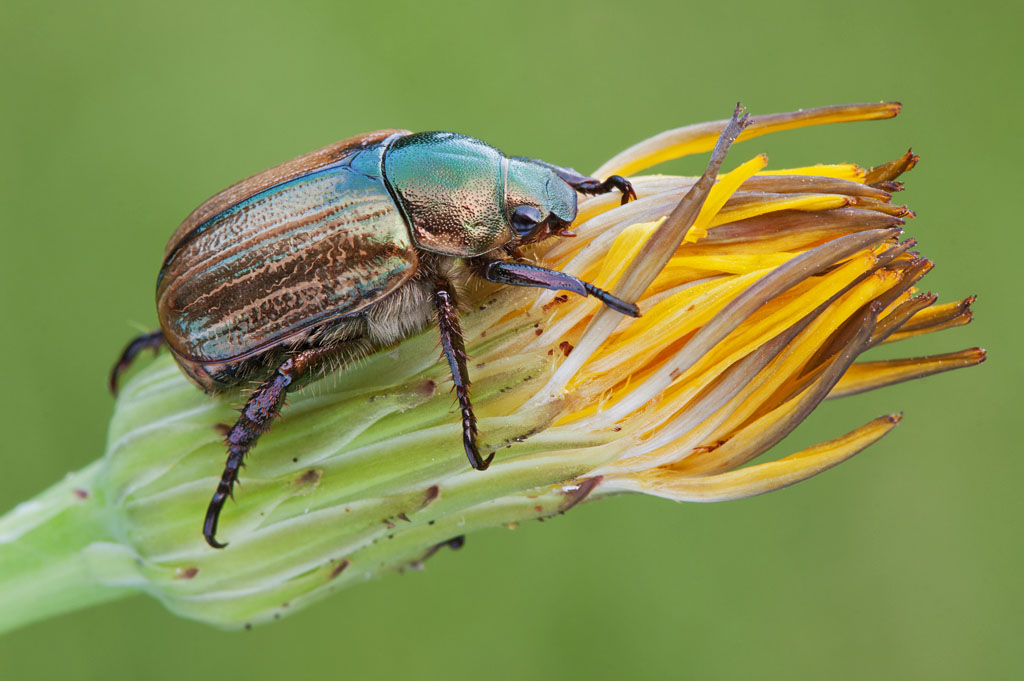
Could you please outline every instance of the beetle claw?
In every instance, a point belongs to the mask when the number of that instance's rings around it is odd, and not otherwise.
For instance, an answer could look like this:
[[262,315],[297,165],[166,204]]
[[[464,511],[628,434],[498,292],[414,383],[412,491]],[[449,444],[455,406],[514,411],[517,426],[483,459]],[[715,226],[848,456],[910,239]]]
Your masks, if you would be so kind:
[[494,458],[496,452],[493,452],[485,458],[481,458],[475,444],[467,441],[466,444],[466,452],[472,467],[476,470],[481,471],[487,470]]

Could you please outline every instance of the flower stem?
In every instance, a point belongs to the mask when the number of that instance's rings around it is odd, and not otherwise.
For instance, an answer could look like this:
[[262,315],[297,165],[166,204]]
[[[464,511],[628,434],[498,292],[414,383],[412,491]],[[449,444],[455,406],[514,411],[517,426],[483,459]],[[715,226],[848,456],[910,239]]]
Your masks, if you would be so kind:
[[90,546],[110,545],[111,537],[107,527],[105,509],[95,493],[97,477],[104,463],[100,459],[80,471],[67,475],[63,480],[34,498],[19,505],[0,518],[0,633],[49,617],[120,597],[135,590],[124,586],[101,582],[103,554],[91,555]]

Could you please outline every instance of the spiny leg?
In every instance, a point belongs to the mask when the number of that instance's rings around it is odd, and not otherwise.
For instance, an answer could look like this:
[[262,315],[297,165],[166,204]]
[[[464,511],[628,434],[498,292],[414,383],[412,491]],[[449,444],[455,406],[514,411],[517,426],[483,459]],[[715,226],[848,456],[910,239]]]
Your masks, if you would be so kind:
[[343,352],[345,345],[315,348],[298,352],[282,363],[271,377],[265,380],[251,395],[241,411],[241,416],[227,434],[228,456],[221,479],[209,504],[204,521],[203,534],[208,544],[215,548],[224,548],[228,544],[218,542],[215,537],[220,514],[227,498],[232,496],[233,488],[246,455],[255,444],[260,435],[268,430],[271,422],[280,410],[290,387],[322,362]]
[[526,263],[483,259],[473,262],[473,268],[476,273],[489,281],[508,285],[537,287],[553,290],[566,290],[584,296],[592,295],[609,307],[623,314],[639,318],[640,314],[636,305],[617,298],[608,292],[569,274]]
[[467,358],[459,322],[458,310],[452,289],[448,282],[437,282],[435,286],[434,300],[438,321],[443,355],[448,362],[453,379],[462,417],[464,450],[471,465],[476,470],[486,470],[494,456],[493,451],[485,460],[480,456],[476,441],[477,434],[476,419],[469,397],[470,384],[466,364]]
[[118,392],[118,382],[121,376],[129,367],[138,354],[147,348],[152,348],[155,354],[165,342],[163,332],[159,329],[150,333],[141,335],[132,340],[125,348],[110,373],[108,383],[111,393],[116,396]]

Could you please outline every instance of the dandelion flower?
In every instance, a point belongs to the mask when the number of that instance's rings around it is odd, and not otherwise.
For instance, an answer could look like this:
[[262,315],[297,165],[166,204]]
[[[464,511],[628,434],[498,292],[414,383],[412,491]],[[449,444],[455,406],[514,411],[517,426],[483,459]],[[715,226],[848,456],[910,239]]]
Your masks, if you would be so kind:
[[[231,401],[206,397],[187,382],[169,356],[160,357],[126,383],[116,406],[104,457],[0,518],[0,630],[134,591],[147,592],[178,614],[230,629],[289,614],[351,583],[385,572],[419,566],[440,547],[457,547],[469,531],[546,517],[615,493],[638,492],[681,501],[722,501],[775,491],[842,463],[890,431],[900,416],[885,415],[833,440],[771,461],[748,464],[784,439],[820,402],[983,361],[980,348],[906,360],[857,361],[870,348],[970,322],[972,298],[940,305],[917,285],[932,265],[901,232],[912,211],[891,201],[901,176],[919,160],[911,153],[871,169],[840,163],[770,171],[762,154],[718,174],[730,142],[802,126],[893,117],[900,105],[883,103],[832,107],[691,126],[663,133],[618,154],[593,175],[629,175],[639,199],[620,207],[617,196],[581,197],[574,238],[550,239],[536,245],[529,256],[638,303],[643,316],[628,319],[590,298],[491,286],[464,290],[464,326],[482,447],[498,454],[486,473],[469,469],[432,328],[294,394],[283,418],[261,440],[248,462],[240,492],[221,520],[232,546],[222,552],[208,548],[199,526],[223,462],[219,424],[234,421]],[[715,149],[702,178],[640,174],[660,162]]]

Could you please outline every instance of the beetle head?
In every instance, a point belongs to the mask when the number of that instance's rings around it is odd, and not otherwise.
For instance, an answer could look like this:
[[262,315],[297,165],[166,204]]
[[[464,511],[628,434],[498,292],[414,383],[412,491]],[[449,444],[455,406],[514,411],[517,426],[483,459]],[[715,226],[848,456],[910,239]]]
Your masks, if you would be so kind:
[[539,241],[553,234],[568,234],[566,229],[576,216],[576,192],[547,165],[528,158],[506,158],[500,151],[479,140],[449,132],[425,132],[399,137],[390,144],[384,156],[384,177],[404,216],[416,246],[424,250],[447,255],[466,257],[481,255],[509,244],[518,245]]
[[576,192],[548,166],[528,158],[516,157],[508,159],[505,186],[505,197],[506,215],[514,235],[514,244],[519,245],[542,240],[554,234],[570,235],[566,230],[575,218],[577,209]]

